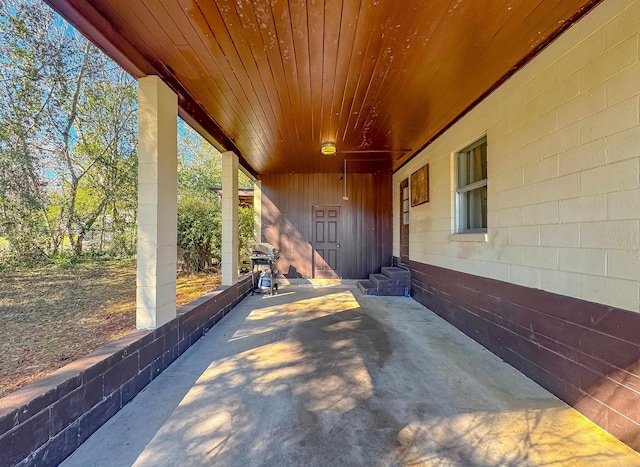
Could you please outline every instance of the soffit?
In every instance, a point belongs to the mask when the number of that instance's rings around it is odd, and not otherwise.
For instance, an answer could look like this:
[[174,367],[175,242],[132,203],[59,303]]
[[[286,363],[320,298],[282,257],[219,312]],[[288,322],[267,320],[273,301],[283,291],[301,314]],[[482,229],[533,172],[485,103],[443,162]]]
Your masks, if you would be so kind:
[[[180,115],[222,149],[237,151],[243,165],[256,173],[291,172],[336,172],[342,169],[344,159],[364,159],[363,168],[397,169],[569,25],[596,4],[599,0],[439,0],[288,0],[47,0],[51,5],[135,77],[158,73],[179,94]],[[336,142],[339,154],[329,157],[320,155],[319,146],[326,141]]]

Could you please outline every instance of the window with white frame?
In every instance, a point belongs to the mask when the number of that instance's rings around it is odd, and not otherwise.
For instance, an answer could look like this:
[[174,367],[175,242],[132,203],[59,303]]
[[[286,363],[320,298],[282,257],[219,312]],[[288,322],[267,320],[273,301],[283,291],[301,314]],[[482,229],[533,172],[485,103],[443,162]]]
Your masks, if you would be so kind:
[[457,153],[456,158],[456,233],[482,233],[487,231],[487,140],[485,136]]

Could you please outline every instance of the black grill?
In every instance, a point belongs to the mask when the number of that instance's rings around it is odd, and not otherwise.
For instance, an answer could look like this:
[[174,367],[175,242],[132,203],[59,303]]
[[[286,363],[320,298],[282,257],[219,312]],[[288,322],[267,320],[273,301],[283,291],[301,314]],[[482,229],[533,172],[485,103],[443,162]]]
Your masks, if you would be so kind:
[[279,257],[279,253],[274,246],[268,243],[255,243],[252,251],[251,258],[252,266],[261,265],[267,265],[272,269],[273,264]]
[[[265,282],[269,285],[266,287],[271,295],[278,289],[276,282],[277,270],[273,269],[274,263],[279,259],[279,253],[274,246],[268,243],[255,243],[250,257],[253,271],[256,267],[267,266],[269,270],[264,270],[260,276],[259,282],[256,287],[255,280],[255,274],[252,274],[253,284],[253,292],[258,291],[266,292],[267,290],[263,290],[262,283]],[[264,276],[268,276],[269,281],[263,281]]]

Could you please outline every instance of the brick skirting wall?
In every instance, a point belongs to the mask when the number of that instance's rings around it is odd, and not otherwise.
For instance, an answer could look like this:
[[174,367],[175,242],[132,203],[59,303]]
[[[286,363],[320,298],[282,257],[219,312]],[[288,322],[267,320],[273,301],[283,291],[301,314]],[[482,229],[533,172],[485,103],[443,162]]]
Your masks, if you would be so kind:
[[56,465],[67,457],[94,432],[127,403],[246,296],[252,289],[251,276],[243,276],[235,286],[216,290],[180,308],[175,319],[153,331],[138,331],[111,343],[0,400],[0,466]]
[[524,374],[563,400],[600,426],[636,450],[640,452],[640,314],[544,291],[411,261],[413,297]]

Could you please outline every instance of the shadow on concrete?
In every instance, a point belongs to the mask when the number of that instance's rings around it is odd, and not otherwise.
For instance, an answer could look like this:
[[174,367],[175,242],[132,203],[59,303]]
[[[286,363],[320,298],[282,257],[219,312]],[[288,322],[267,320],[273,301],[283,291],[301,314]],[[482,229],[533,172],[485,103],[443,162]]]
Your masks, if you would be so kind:
[[175,363],[128,407],[110,421],[70,459],[68,465],[309,465],[313,466],[340,465],[640,465],[639,457],[551,395],[411,299],[356,297],[350,290],[328,289],[303,290],[292,287],[283,296],[250,296]]

